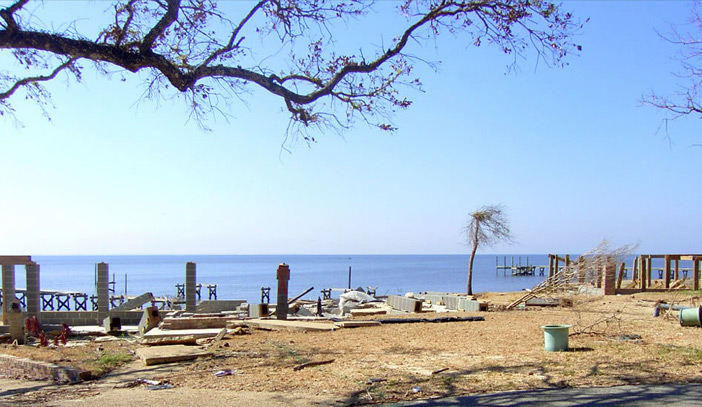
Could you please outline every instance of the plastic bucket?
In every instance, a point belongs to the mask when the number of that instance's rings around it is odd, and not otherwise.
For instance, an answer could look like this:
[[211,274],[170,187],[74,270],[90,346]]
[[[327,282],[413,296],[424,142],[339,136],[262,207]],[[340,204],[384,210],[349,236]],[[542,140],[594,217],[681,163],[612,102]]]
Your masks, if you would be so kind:
[[545,351],[568,351],[568,338],[570,325],[554,324],[556,325],[545,325],[540,327],[544,330],[544,337]]
[[681,309],[679,312],[679,321],[681,326],[694,326],[698,327],[702,326],[702,307],[695,308],[691,308]]

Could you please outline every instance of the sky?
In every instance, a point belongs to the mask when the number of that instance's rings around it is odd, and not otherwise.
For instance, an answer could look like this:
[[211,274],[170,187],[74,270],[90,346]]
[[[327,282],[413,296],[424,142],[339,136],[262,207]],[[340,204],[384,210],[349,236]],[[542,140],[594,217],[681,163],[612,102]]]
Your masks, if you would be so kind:
[[[639,253],[700,253],[701,202],[702,130],[699,118],[683,118],[661,127],[666,114],[639,102],[649,91],[672,94],[682,82],[676,46],[658,35],[690,19],[690,2],[624,1],[568,1],[562,6],[586,24],[574,40],[584,48],[564,69],[537,64],[532,54],[520,61],[518,73],[507,70],[511,58],[490,47],[473,48],[463,39],[440,35],[435,46],[414,48],[424,59],[441,63],[436,71],[418,64],[424,91],[406,91],[414,105],[392,117],[397,131],[389,134],[359,123],[346,133],[316,132],[316,144],[286,139],[288,117],[280,100],[261,91],[252,91],[244,103],[233,101],[229,121],[217,116],[208,123],[212,131],[203,131],[191,120],[181,100],[144,101],[140,75],[113,75],[112,80],[88,70],[80,84],[58,80],[50,84],[54,104],[48,121],[36,107],[20,98],[12,99],[21,125],[0,117],[0,253],[9,254],[448,254],[468,252],[463,228],[471,212],[490,203],[504,206],[516,242],[481,248],[479,253],[583,253],[607,239],[612,247],[637,243]],[[366,39],[366,35],[340,34],[339,42]],[[79,24],[105,17],[89,13]],[[60,2],[67,11],[81,2]]]

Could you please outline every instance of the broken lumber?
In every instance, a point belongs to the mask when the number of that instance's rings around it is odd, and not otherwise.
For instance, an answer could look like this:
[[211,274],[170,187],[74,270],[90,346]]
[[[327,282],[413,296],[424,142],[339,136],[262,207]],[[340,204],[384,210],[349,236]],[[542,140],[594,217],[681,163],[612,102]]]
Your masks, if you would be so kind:
[[321,361],[305,363],[294,367],[293,369],[294,371],[298,371],[308,367],[310,367],[328,364],[332,363],[336,360],[332,359],[331,359],[329,360]]
[[361,316],[378,315],[387,314],[387,310],[385,309],[373,308],[366,308],[364,309],[354,309],[350,310],[350,314],[353,316]]

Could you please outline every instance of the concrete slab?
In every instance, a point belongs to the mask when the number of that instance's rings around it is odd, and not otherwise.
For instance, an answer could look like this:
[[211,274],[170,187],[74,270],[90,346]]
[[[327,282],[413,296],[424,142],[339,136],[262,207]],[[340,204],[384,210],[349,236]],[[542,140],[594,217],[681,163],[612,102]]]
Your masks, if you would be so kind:
[[276,330],[287,330],[310,331],[333,331],[336,327],[330,323],[329,323],[294,321],[282,320],[273,320],[253,319],[246,321],[246,324],[253,327]]
[[124,311],[139,308],[144,304],[148,302],[152,302],[154,299],[152,293],[148,292],[141,295],[131,299],[118,306],[111,309],[111,311]]
[[202,350],[201,348],[197,347],[182,345],[166,345],[168,346],[150,347],[137,349],[137,354],[145,365],[151,365],[184,361],[193,360],[199,357],[210,356],[212,352]]
[[202,338],[215,337],[222,331],[222,328],[198,329],[189,329],[169,330],[165,330],[158,328],[154,328],[142,336],[146,339],[153,338],[161,338],[179,336],[192,336],[198,339]]

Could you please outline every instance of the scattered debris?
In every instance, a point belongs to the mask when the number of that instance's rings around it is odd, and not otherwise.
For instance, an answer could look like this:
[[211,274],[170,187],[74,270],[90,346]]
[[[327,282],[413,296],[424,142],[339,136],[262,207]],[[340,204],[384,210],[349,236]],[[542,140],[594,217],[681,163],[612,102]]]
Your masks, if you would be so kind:
[[151,386],[147,386],[146,389],[147,390],[157,390],[172,389],[175,387],[171,384],[165,383],[167,384],[163,384]]
[[449,370],[449,368],[441,368],[443,369],[439,369],[431,372],[432,375],[435,375],[443,372]]
[[635,343],[639,343],[642,338],[640,335],[636,334],[621,334],[623,335],[619,335],[616,339],[620,341],[632,341]]
[[330,359],[330,360],[319,361],[315,362],[310,362],[295,366],[293,369],[294,371],[298,371],[308,367],[312,367],[322,365],[333,363],[335,361],[334,359]]
[[344,293],[339,296],[339,309],[342,310],[350,305],[356,305],[374,301],[378,301],[375,297],[371,296],[362,291],[350,291]]
[[224,369],[226,370],[221,370],[214,373],[213,372],[214,376],[219,377],[227,376],[232,375],[235,373],[235,370],[229,369]]
[[382,324],[388,324],[411,323],[419,323],[426,322],[433,323],[456,322],[464,322],[483,321],[486,319],[481,316],[457,317],[449,316],[451,317],[429,318],[398,318],[384,319],[376,320]]
[[170,345],[166,346],[139,348],[136,352],[146,366],[151,365],[185,361],[193,360],[199,357],[210,356],[213,354],[208,351],[204,351],[196,347],[181,345]]

